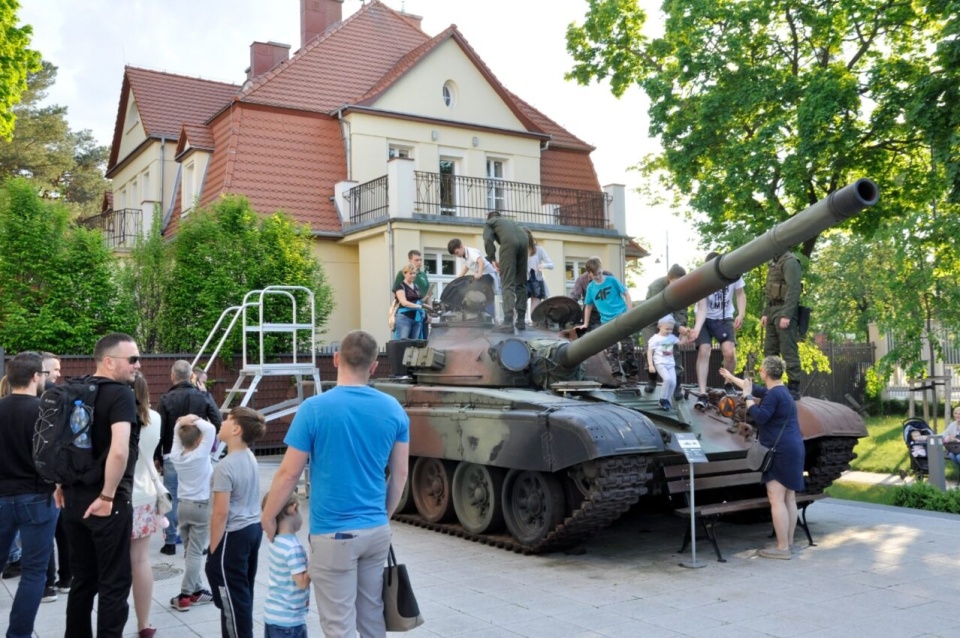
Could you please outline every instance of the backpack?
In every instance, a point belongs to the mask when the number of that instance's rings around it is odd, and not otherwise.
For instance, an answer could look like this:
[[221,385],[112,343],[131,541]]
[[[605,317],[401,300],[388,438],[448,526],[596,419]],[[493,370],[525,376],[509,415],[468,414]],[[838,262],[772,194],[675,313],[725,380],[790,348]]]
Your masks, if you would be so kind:
[[[39,413],[33,437],[33,458],[36,471],[44,481],[68,486],[78,484],[92,485],[101,481],[106,450],[100,459],[94,456],[91,437],[95,403],[100,384],[117,382],[87,376],[47,389],[41,396]],[[86,425],[75,432],[71,424],[74,411],[79,408],[86,415]]]

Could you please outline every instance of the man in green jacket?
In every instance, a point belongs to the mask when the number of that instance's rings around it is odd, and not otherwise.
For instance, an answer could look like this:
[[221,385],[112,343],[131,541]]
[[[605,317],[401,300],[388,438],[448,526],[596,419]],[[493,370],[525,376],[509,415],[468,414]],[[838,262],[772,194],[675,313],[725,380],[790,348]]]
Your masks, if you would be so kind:
[[765,290],[766,304],[761,317],[761,326],[765,327],[764,356],[781,356],[784,360],[788,377],[787,387],[795,400],[800,399],[800,380],[802,372],[798,350],[798,333],[797,316],[801,287],[802,269],[798,259],[793,253],[786,251],[769,262]]
[[[502,325],[494,330],[498,332],[513,333],[514,324],[517,330],[522,331],[526,329],[525,319],[526,315],[527,297],[525,284],[527,271],[528,237],[523,227],[515,221],[501,216],[498,211],[489,211],[483,235],[487,260],[500,272],[504,318]],[[496,255],[496,245],[499,244],[499,260]]]

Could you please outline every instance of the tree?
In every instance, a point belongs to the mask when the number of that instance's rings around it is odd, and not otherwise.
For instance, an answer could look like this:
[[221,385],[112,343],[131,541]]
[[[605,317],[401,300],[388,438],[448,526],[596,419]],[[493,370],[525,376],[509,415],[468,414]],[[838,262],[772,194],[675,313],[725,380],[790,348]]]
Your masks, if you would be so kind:
[[13,108],[21,99],[21,95],[27,87],[27,77],[29,73],[36,72],[40,67],[40,54],[28,48],[33,29],[28,25],[17,27],[17,12],[20,4],[15,0],[0,0],[0,139],[10,140],[16,118]]
[[71,204],[74,216],[97,213],[108,184],[103,174],[108,156],[108,148],[97,144],[89,130],[71,131],[67,121],[67,108],[59,105],[41,106],[47,91],[56,81],[57,67],[44,61],[39,69],[29,75],[22,101],[13,110],[17,117],[12,139],[6,142],[0,141],[0,175],[32,178],[41,197]]
[[90,354],[98,338],[109,332],[130,330],[134,323],[131,308],[122,306],[115,282],[115,260],[105,247],[100,233],[71,226],[67,209],[62,204],[42,200],[29,180],[18,178],[7,181],[0,195],[0,335],[0,343],[7,351],[46,350],[64,354]]
[[162,212],[159,205],[155,205],[150,232],[146,237],[140,236],[129,257],[120,270],[120,285],[124,295],[124,302],[130,307],[139,309],[138,320],[134,335],[139,346],[144,352],[160,352],[160,336],[164,291],[170,280],[170,272],[172,265],[172,257],[170,246],[161,236]]
[[[847,225],[853,240],[894,248],[867,296],[843,299],[831,290],[834,308],[862,309],[857,326],[874,316],[884,331],[891,330],[905,347],[896,354],[908,366],[918,363],[920,330],[899,308],[928,309],[931,322],[956,329],[960,320],[944,293],[960,275],[952,258],[936,263],[949,236],[944,233],[960,199],[960,43],[960,4],[955,0],[927,0],[911,3],[877,0],[809,3],[792,0],[747,0],[719,3],[664,3],[665,27],[662,37],[648,38],[641,33],[646,17],[635,0],[590,0],[585,23],[568,27],[567,44],[576,64],[567,76],[583,84],[608,78],[617,96],[636,83],[650,97],[650,134],[659,139],[664,152],[643,158],[638,168],[660,188],[673,195],[673,204],[686,209],[702,235],[723,248],[740,244],[862,175],[877,180],[882,194],[881,205]],[[811,258],[817,241],[817,237],[803,244],[802,253]]]
[[[161,306],[157,320],[157,340],[160,348],[168,352],[197,352],[224,309],[242,303],[245,293],[272,285],[301,285],[313,291],[316,299],[317,326],[323,325],[333,308],[332,294],[321,265],[312,255],[312,240],[306,228],[298,226],[286,214],[278,213],[260,218],[244,197],[225,197],[208,209],[196,210],[186,219],[171,243],[169,253],[169,278],[164,283]],[[293,345],[288,343],[277,345],[276,340],[267,348],[269,352],[285,351]],[[239,335],[235,335],[226,345],[231,351],[239,351]],[[271,304],[267,305],[268,317],[279,310]],[[289,313],[289,304],[280,304]]]

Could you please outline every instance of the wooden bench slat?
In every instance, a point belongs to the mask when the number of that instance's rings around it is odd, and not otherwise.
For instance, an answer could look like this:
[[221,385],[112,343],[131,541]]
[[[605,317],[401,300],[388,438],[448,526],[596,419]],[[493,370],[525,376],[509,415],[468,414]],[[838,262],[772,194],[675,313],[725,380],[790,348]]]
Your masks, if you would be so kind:
[[[696,491],[732,486],[755,484],[759,486],[762,474],[759,472],[749,472],[751,473],[729,474],[717,476],[711,476],[701,477],[695,474],[694,482]],[[669,482],[668,487],[670,493],[675,494],[681,492],[689,491],[690,485],[690,480],[686,478]]]
[[[763,496],[758,498],[748,499],[712,504],[708,504],[696,507],[696,513],[701,516],[710,516],[739,511],[744,511],[752,509],[758,509],[768,505],[769,500]],[[827,496],[822,494],[801,494],[796,497],[798,505],[809,503],[819,500]],[[675,509],[675,513],[680,516],[689,516],[690,511],[689,507]]]
[[[746,458],[721,461],[713,461],[697,464],[695,470],[695,476],[708,476],[714,474],[737,472],[741,472],[749,469],[746,463]],[[689,475],[689,464],[685,463],[663,467],[664,475],[668,479],[681,477],[685,477]]]

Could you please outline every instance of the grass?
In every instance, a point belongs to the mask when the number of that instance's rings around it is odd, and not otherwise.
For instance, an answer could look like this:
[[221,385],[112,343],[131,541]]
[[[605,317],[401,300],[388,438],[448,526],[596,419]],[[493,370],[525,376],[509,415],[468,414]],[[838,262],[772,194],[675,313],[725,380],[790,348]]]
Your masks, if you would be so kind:
[[895,487],[887,485],[872,485],[859,483],[841,482],[836,482],[825,490],[826,494],[837,499],[848,500],[887,505],[893,505],[893,500]]
[[[906,416],[867,417],[868,437],[860,439],[854,450],[858,457],[851,464],[851,470],[889,474],[896,474],[901,470],[910,471],[910,465],[906,446],[902,437],[902,424]],[[892,505],[895,486],[835,482],[825,492],[834,498],[888,505]],[[956,484],[960,470],[950,460],[945,460],[946,478],[948,485]]]

